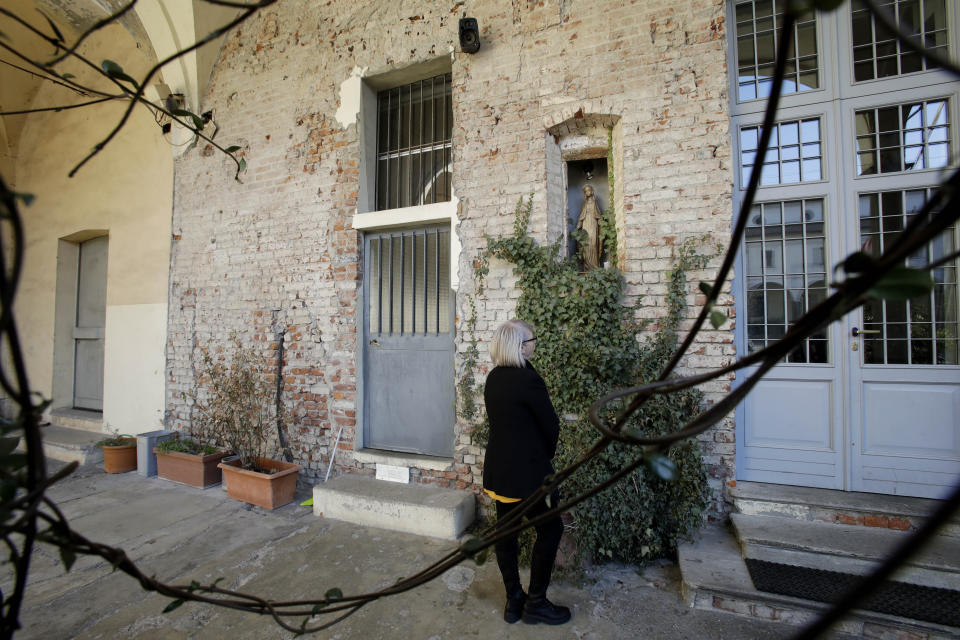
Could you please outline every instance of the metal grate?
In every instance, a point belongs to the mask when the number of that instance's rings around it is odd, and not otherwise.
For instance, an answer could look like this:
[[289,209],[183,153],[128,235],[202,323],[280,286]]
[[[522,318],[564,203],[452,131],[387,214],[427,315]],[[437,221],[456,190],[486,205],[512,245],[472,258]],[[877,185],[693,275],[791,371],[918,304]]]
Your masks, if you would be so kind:
[[452,125],[451,74],[448,73],[380,92],[378,96],[377,153],[377,211],[449,201],[451,197]]
[[373,235],[369,240],[369,333],[404,335],[449,333],[450,293],[450,233],[448,229],[435,228],[403,231]]
[[[827,603],[835,602],[849,590],[856,587],[862,576],[853,575],[750,559],[745,559],[753,583],[758,590]],[[956,627],[960,626],[960,591],[916,585],[902,582],[888,581],[869,597],[859,608],[902,617]]]

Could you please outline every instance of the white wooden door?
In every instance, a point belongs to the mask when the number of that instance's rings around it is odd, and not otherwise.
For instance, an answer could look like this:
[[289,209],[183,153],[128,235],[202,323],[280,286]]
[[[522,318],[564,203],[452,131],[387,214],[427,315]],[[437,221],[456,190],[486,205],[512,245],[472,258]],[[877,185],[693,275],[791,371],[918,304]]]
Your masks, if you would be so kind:
[[[856,250],[879,253],[936,186],[957,155],[958,87],[956,80],[897,45],[856,2],[831,13],[802,16],[795,29],[796,42],[770,151],[760,160],[755,152],[776,38],[785,3],[781,0],[734,0],[729,4],[734,44],[730,53],[735,172],[735,205],[739,205],[753,165],[760,165],[762,177],[737,266],[737,343],[741,356],[759,349],[780,337],[794,320],[830,292],[834,266]],[[899,302],[874,301],[814,336],[770,372],[737,409],[736,477],[746,480],[929,497],[941,496],[960,475],[960,368],[957,348],[959,307],[956,261],[934,270],[935,290],[922,299]],[[942,49],[956,48],[960,5],[942,0],[892,0],[888,4],[903,25]],[[918,267],[956,250],[956,228],[908,263]]]
[[[957,260],[932,270],[935,286],[929,294],[909,300],[871,300],[845,319],[843,344],[848,362],[850,403],[846,429],[850,456],[848,487],[852,490],[937,498],[943,496],[960,478],[960,358],[958,354],[958,293]],[[947,151],[957,138],[948,131],[957,122],[956,87],[934,86],[906,102],[876,104],[872,96],[849,101],[845,129],[858,139],[857,152],[866,162],[851,161],[845,196],[847,252],[858,250],[878,256],[926,202],[941,174],[918,168],[889,180],[882,175],[912,165],[945,166]],[[956,226],[907,261],[909,266],[922,267],[956,251],[958,242]],[[882,137],[899,142],[884,149]],[[871,171],[875,157],[880,166]]]

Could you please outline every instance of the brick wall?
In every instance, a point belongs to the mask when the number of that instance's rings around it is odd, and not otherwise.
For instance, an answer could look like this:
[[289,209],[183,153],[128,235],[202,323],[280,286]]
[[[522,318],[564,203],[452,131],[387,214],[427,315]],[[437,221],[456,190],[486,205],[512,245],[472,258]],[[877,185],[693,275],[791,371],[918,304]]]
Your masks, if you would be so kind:
[[[585,115],[611,116],[620,128],[616,145],[621,257],[631,297],[642,296],[642,316],[659,316],[673,247],[688,237],[711,233],[717,242],[728,238],[732,212],[723,0],[676,0],[444,3],[404,2],[310,2],[293,0],[258,16],[228,37],[202,108],[213,110],[224,144],[242,144],[249,168],[237,185],[229,165],[202,145],[177,162],[168,355],[168,418],[173,427],[189,421],[189,408],[180,393],[192,387],[195,346],[226,341],[232,331],[274,349],[284,339],[284,390],[291,417],[291,447],[312,478],[323,475],[336,432],[343,426],[337,467],[371,473],[350,456],[357,443],[357,333],[361,286],[359,233],[350,227],[360,188],[360,124],[342,125],[335,116],[340,105],[340,86],[358,66],[373,75],[448,54],[457,48],[457,19],[468,13],[479,20],[482,46],[478,54],[453,53],[455,191],[459,200],[460,274],[457,313],[461,328],[469,312],[467,297],[473,294],[472,263],[487,234],[510,234],[517,199],[534,193],[531,233],[542,241],[563,211],[547,211],[547,130]],[[493,262],[485,295],[476,298],[482,362],[486,355],[485,343],[495,325],[512,316],[517,294],[509,265]],[[467,487],[479,482],[481,452],[458,426],[454,464],[447,470],[414,472],[418,480]],[[701,437],[715,488],[733,473],[733,426],[729,420]],[[733,359],[732,333],[727,330],[704,332],[685,364],[688,371],[711,369]],[[725,379],[706,388],[714,398],[730,385]],[[696,282],[712,273],[691,273],[691,304]]]

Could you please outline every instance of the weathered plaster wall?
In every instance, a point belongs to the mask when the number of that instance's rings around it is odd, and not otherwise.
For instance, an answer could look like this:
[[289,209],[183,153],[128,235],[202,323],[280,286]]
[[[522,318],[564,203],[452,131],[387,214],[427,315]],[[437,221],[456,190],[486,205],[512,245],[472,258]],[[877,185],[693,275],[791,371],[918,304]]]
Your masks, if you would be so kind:
[[[15,155],[14,172],[18,191],[35,194],[33,206],[22,208],[27,242],[23,281],[17,299],[17,319],[22,335],[32,387],[49,398],[54,393],[54,355],[58,246],[60,239],[95,229],[109,234],[103,426],[132,434],[157,429],[163,417],[164,353],[162,346],[166,333],[172,170],[172,154],[151,114],[138,108],[120,135],[71,179],[67,173],[117,122],[125,105],[120,104],[29,116]],[[92,59],[119,59],[133,76],[143,71],[149,62],[121,26],[112,26],[90,41],[84,52]],[[44,85],[33,102],[36,107],[68,103],[77,96],[59,87]],[[54,408],[73,404],[69,393],[53,396]],[[63,68],[86,80],[83,69]]]
[[[731,182],[723,0],[484,2],[331,2],[322,4],[292,0],[262,14],[229,36],[202,109],[214,109],[225,142],[242,144],[249,167],[241,184],[233,183],[230,165],[207,148],[195,149],[178,163],[174,215],[167,401],[175,427],[189,421],[189,408],[179,397],[194,384],[195,343],[222,342],[236,329],[246,339],[274,344],[280,335],[286,344],[285,397],[291,411],[295,455],[316,475],[324,471],[335,433],[345,427],[336,462],[344,468],[359,467],[350,454],[358,444],[356,338],[360,298],[360,237],[349,225],[362,189],[359,121],[344,117],[340,88],[358,68],[368,77],[443,56],[453,47],[455,191],[459,199],[459,323],[465,320],[473,284],[471,266],[487,234],[510,234],[518,198],[534,193],[533,235],[545,241],[550,217],[564,213],[547,209],[547,131],[571,125],[585,115],[612,116],[620,128],[614,146],[624,165],[615,167],[624,260],[630,296],[643,296],[643,316],[659,316],[674,247],[686,238],[711,233],[718,241],[728,237],[731,217]],[[517,294],[509,265],[494,264],[483,296],[477,299],[482,352],[493,327],[513,314]],[[460,426],[454,463],[443,472],[422,471],[419,480],[469,486],[479,482],[481,451]],[[733,358],[732,334],[727,330],[703,333],[685,366],[695,371],[717,366]],[[733,472],[733,426],[726,422],[703,437],[715,487]],[[458,52],[456,20],[466,14],[478,18],[483,46],[476,55]],[[729,385],[723,380],[708,388],[714,395]],[[709,274],[690,273],[693,283]]]

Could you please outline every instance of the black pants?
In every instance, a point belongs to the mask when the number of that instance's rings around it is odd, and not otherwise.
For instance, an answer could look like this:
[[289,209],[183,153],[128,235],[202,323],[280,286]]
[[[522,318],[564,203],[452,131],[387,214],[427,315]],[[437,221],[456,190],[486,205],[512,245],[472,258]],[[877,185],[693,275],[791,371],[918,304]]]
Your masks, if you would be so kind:
[[[536,537],[531,560],[531,578],[528,592],[530,599],[535,601],[545,597],[554,565],[556,554],[563,532],[563,522],[558,515],[536,526]],[[497,562],[502,575],[508,598],[517,596],[522,590],[518,568],[519,545],[517,535],[502,540],[495,545]],[[498,522],[508,516],[521,502],[511,503],[495,502]],[[534,518],[549,510],[544,499],[525,514],[527,518]],[[559,504],[559,495],[555,492],[550,503],[554,505]]]

